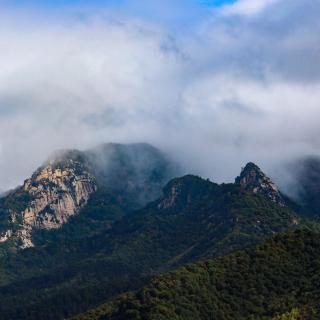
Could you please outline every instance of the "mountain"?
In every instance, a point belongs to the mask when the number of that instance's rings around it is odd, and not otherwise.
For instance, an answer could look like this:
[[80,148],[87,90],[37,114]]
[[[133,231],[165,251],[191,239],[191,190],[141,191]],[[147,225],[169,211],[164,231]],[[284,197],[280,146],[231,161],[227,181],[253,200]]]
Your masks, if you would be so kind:
[[[264,238],[299,224],[299,217],[288,208],[280,206],[261,195],[248,192],[236,184],[227,184],[219,185],[195,176],[188,175],[181,178],[174,179],[164,188],[163,197],[151,204],[136,214],[127,219],[125,225],[121,226],[122,242],[127,241],[132,248],[131,252],[139,253],[139,248],[143,243],[144,249],[143,254],[153,255],[151,262],[155,263],[161,258],[167,256],[167,265],[171,266],[206,257],[221,255],[236,249],[251,245]],[[164,261],[159,262],[160,266],[164,267]],[[144,261],[144,257],[140,255],[139,260]],[[133,242],[132,237],[136,238]]]
[[132,200],[131,195],[119,197],[112,185],[102,189],[96,176],[97,189],[79,211],[57,229],[35,229],[33,235],[34,247],[18,251],[3,249],[0,253],[0,312],[2,319],[63,319],[76,314],[128,290],[137,289],[147,282],[151,277],[194,261],[221,256],[237,250],[256,245],[274,234],[299,226],[301,218],[287,206],[279,204],[262,192],[254,192],[239,183],[219,185],[196,176],[188,175],[170,181],[164,188],[161,197],[128,214],[127,205]]
[[320,218],[320,158],[315,156],[301,159],[289,165],[289,169],[291,181],[289,188],[293,197],[295,201],[299,203],[305,213],[310,216]]
[[94,149],[83,152],[76,150],[67,150],[57,152],[36,171],[23,185],[0,199],[0,244],[8,241],[15,246],[23,249],[34,245],[33,236],[35,230],[42,230],[57,229],[70,220],[71,217],[79,213],[82,208],[86,206],[89,199],[97,192],[102,202],[111,197],[115,198],[114,202],[126,212],[140,207],[159,196],[162,188],[178,171],[177,166],[160,151],[152,146],[145,144],[122,145],[118,144],[105,144]]
[[140,319],[157,320],[165,319],[180,320],[202,320],[212,319],[221,320],[230,319],[245,320],[249,319],[292,320],[304,319],[313,320],[319,319],[320,306],[319,302],[320,294],[318,283],[320,279],[320,235],[306,230],[302,230],[276,236],[254,249],[237,252],[217,259],[189,264],[175,271],[154,278],[148,285],[136,292],[124,294],[112,302],[101,306],[75,318],[77,320],[100,320],[104,319],[113,320],[136,320]]
[[241,174],[235,179],[235,183],[238,184],[247,191],[263,195],[269,198],[274,202],[282,206],[286,204],[284,197],[280,192],[275,184],[270,178],[266,176],[256,164],[250,162],[241,170]]
[[[48,162],[34,173],[31,178],[26,180],[22,186],[1,200],[2,204],[1,209],[7,213],[7,224],[5,232],[0,239],[1,243],[11,238],[17,238],[20,248],[25,248],[33,246],[32,237],[32,231],[39,228],[50,229],[58,228],[64,223],[68,221],[70,217],[79,212],[80,208],[86,204],[91,194],[97,190],[97,184],[95,178],[89,172],[89,170],[81,159],[81,155],[74,152],[73,157],[67,157]],[[74,157],[75,153],[78,158]]]
[[137,143],[135,144],[105,144],[93,149],[89,150],[86,155],[94,176],[96,177],[98,186],[104,189],[118,198],[119,202],[123,203],[131,209],[137,209],[158,198],[161,194],[162,189],[169,180],[181,174],[182,170],[176,163],[160,150],[146,143]]

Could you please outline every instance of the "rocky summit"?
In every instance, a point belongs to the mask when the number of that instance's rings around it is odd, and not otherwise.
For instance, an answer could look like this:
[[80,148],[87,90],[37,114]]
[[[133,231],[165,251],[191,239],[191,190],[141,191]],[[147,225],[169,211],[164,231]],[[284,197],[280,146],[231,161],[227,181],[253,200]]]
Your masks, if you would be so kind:
[[285,205],[285,201],[278,188],[274,182],[270,178],[264,174],[260,168],[255,164],[249,161],[241,171],[240,175],[235,179],[235,183],[240,185],[244,190],[263,195],[269,198],[274,202],[278,204],[283,206]]
[[33,229],[54,229],[59,228],[62,224],[67,222],[71,216],[75,215],[88,200],[91,194],[97,190],[97,186],[95,178],[88,171],[84,164],[78,160],[65,158],[48,162],[36,171],[31,178],[26,180],[23,185],[11,194],[10,197],[14,198],[22,194],[28,199],[25,208],[21,211],[8,207],[10,225],[12,226],[2,234],[1,241],[5,241],[11,237],[16,237],[21,248],[25,248],[33,246],[31,235]]
[[59,228],[80,211],[87,203],[91,196],[99,190],[101,199],[115,198],[115,203],[132,210],[138,208],[160,196],[162,188],[173,175],[175,167],[161,151],[147,144],[132,144],[128,145],[114,144],[104,144],[88,151],[68,150],[55,152],[29,179],[25,180],[24,184],[15,190],[0,198],[0,244],[12,240],[13,245],[22,249],[33,246],[32,235],[34,230],[43,229],[47,230]]

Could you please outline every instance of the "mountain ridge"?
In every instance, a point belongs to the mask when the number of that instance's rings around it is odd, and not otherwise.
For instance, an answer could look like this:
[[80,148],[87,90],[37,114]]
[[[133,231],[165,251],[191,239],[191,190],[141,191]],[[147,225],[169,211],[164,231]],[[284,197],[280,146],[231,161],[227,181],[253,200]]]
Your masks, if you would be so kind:
[[[20,250],[10,245],[10,240],[0,244],[0,313],[3,320],[65,319],[106,301],[124,292],[141,288],[153,277],[193,262],[221,257],[236,251],[253,247],[278,233],[301,228],[305,223],[303,216],[293,210],[291,206],[278,201],[274,184],[255,164],[249,163],[234,183],[218,184],[194,175],[185,175],[165,181],[171,173],[171,163],[161,156],[161,152],[145,145],[124,146],[120,145],[107,145],[96,151],[90,151],[83,159],[83,153],[74,150],[69,152],[67,163],[80,163],[79,174],[86,170],[95,178],[97,190],[91,194],[77,213],[69,216],[67,221],[58,228],[38,228],[32,231],[33,247]],[[23,211],[30,200],[20,188],[15,199],[8,197],[1,200],[6,201],[18,211]],[[47,162],[52,168],[59,171],[59,179],[66,165],[66,152],[59,152],[56,163]],[[35,172],[34,181],[41,175],[44,169]],[[48,170],[44,170],[44,181],[48,178]],[[33,180],[28,185],[32,187]],[[0,214],[0,218],[7,217]]]
[[[172,180],[167,184],[161,197],[139,210],[124,215],[109,226],[105,216],[95,214],[89,209],[91,200],[79,215],[72,217],[70,221],[58,230],[43,230],[40,241],[37,246],[0,259],[0,268],[4,278],[0,284],[0,309],[4,319],[19,319],[18,315],[23,315],[23,320],[35,318],[29,315],[35,315],[36,319],[62,319],[73,315],[109,299],[122,292],[139,288],[151,277],[195,261],[221,256],[237,250],[256,245],[275,233],[298,227],[300,222],[299,217],[287,207],[280,206],[267,197],[247,191],[235,184],[225,184],[219,185],[196,176],[187,175]],[[113,209],[113,205],[106,208],[106,213]],[[72,301],[70,305],[65,305],[65,300]],[[19,299],[19,309],[15,304]]]

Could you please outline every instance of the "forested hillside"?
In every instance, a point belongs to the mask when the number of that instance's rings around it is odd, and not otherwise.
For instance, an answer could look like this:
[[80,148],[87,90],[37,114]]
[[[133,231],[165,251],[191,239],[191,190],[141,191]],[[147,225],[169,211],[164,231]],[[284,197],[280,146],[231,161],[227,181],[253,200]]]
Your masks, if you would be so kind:
[[[74,315],[125,291],[139,288],[152,276],[196,260],[218,256],[258,243],[278,232],[300,226],[300,218],[288,208],[277,204],[267,197],[244,190],[240,185],[235,184],[219,185],[191,175],[175,179],[165,187],[161,198],[140,210],[126,214],[113,198],[100,197],[98,192],[89,200],[86,207],[58,230],[43,230],[35,234],[35,247],[12,253],[6,251],[1,260],[1,270],[0,311],[3,319],[60,319]],[[110,222],[115,216],[117,221]]]
[[254,249],[241,251],[219,258],[187,265],[177,270],[155,278],[144,288],[134,293],[129,293],[121,296],[111,303],[102,306],[76,318],[78,320],[108,319],[113,320],[159,320],[163,319],[182,320],[205,320],[209,319],[226,320],[269,319],[278,320],[319,319],[320,277],[320,235],[306,230],[301,230],[276,236]]

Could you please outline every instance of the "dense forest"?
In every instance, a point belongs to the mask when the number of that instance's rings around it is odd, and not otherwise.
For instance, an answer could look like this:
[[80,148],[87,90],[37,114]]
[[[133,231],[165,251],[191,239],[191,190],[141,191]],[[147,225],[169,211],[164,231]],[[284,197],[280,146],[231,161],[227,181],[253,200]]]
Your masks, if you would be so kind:
[[124,294],[111,303],[106,304],[73,319],[82,320],[96,319],[125,320],[149,320],[174,319],[178,320],[209,319],[226,320],[271,319],[275,320],[286,319],[319,319],[320,277],[320,235],[306,230],[300,230],[294,232],[278,235],[254,249],[241,251],[219,258],[187,265],[177,270],[155,278],[144,288],[134,293]]
[[[298,216],[290,209],[280,206],[263,196],[250,193],[233,184],[219,185],[195,176],[186,176],[171,181],[164,189],[163,197],[140,210],[129,213],[112,197],[98,191],[90,200],[81,213],[73,218],[59,230],[40,230],[34,234],[34,240],[37,246],[17,253],[5,251],[0,262],[1,272],[0,308],[3,319],[21,318],[33,320],[46,315],[47,319],[56,319],[70,316],[113,297],[121,292],[138,288],[154,275],[200,259],[218,256],[258,243],[275,233],[297,227]],[[179,194],[171,204],[172,190],[179,190]]]

